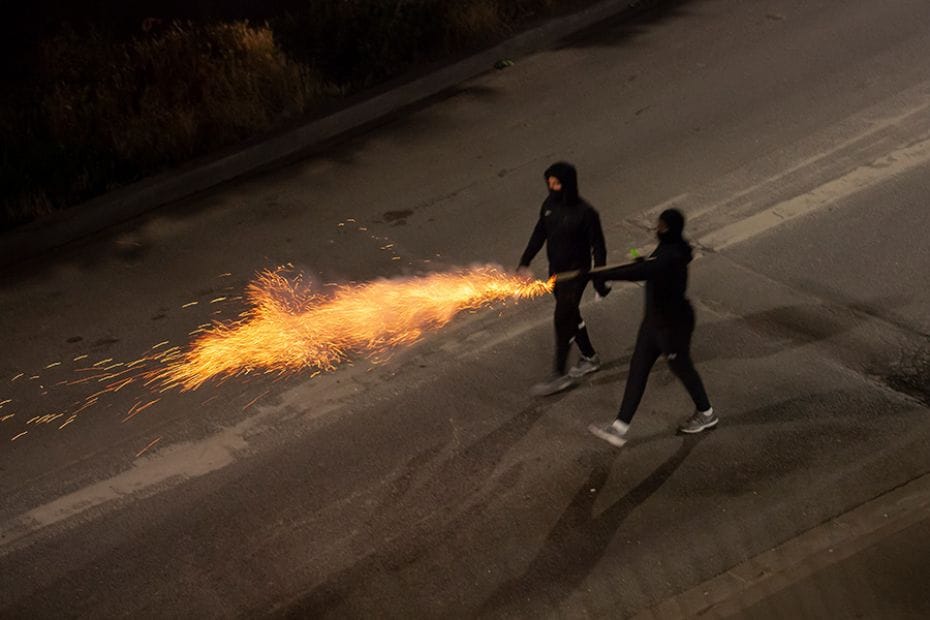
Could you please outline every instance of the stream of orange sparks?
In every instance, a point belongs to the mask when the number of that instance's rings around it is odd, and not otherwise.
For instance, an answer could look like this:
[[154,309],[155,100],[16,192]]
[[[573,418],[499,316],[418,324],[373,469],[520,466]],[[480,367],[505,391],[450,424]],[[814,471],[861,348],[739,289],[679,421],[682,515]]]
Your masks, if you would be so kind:
[[[108,358],[78,370],[84,376],[55,385],[96,385],[98,390],[72,404],[67,414],[59,412],[31,417],[26,423],[27,427],[55,423],[60,430],[73,423],[82,411],[98,405],[103,396],[140,383],[154,392],[195,390],[207,382],[256,373],[284,375],[310,370],[311,377],[333,369],[353,355],[376,359],[393,348],[418,341],[425,332],[443,327],[462,311],[475,310],[508,301],[538,297],[551,291],[555,281],[532,280],[506,273],[496,266],[481,266],[400,279],[384,279],[356,285],[339,285],[322,295],[305,284],[299,275],[290,275],[282,269],[262,272],[247,288],[246,297],[249,307],[238,320],[200,325],[188,347],[172,346],[166,341],[154,345],[148,355],[126,364]],[[125,416],[124,423],[156,404],[161,398],[139,398]],[[0,417],[0,422],[12,418],[14,413]],[[0,401],[0,409],[13,401]],[[75,362],[88,357],[84,355],[74,358]],[[12,381],[24,376],[21,372]]]
[[318,295],[303,284],[299,277],[289,278],[280,270],[262,272],[246,291],[250,308],[238,321],[213,324],[202,331],[185,351],[178,348],[159,354],[160,368],[146,371],[143,377],[146,385],[162,391],[176,388],[185,391],[196,389],[212,378],[222,379],[257,372],[284,374],[311,369],[332,370],[352,354],[377,355],[397,346],[416,342],[426,331],[437,329],[449,323],[456,314],[510,300],[536,297],[552,291],[553,281],[526,280],[490,265],[397,280],[379,280],[357,285],[339,285],[331,295]]

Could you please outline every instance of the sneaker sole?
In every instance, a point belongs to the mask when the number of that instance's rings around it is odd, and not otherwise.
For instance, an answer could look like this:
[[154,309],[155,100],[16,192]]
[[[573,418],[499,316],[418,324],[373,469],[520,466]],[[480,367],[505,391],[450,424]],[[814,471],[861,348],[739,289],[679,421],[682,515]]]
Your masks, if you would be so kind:
[[696,434],[701,432],[707,430],[714,428],[718,423],[720,419],[715,419],[711,421],[698,427],[686,428],[679,427],[679,432],[686,434]]
[[530,389],[530,393],[532,396],[541,397],[550,396],[564,391],[572,387],[574,383],[568,383],[568,384],[554,388],[537,388],[535,387]]
[[569,371],[569,376],[576,379],[581,378],[587,375],[598,371],[601,367],[597,367],[581,372],[575,372]]
[[589,432],[598,438],[608,443],[617,448],[622,448],[627,442],[627,440],[606,432],[595,425],[591,423],[588,427]]

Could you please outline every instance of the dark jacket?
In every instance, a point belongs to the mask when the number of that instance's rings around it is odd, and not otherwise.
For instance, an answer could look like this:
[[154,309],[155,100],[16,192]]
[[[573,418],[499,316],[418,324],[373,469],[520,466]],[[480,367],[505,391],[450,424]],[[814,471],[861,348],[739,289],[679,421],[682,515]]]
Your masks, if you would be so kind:
[[646,259],[600,272],[595,275],[595,282],[622,281],[646,281],[645,319],[659,325],[679,322],[686,319],[693,310],[686,296],[688,273],[688,265],[693,257],[692,248],[688,242],[680,237],[672,240],[661,241],[653,253]]
[[545,243],[549,265],[549,274],[574,270],[590,271],[593,260],[595,266],[606,265],[606,243],[597,211],[578,195],[577,177],[573,166],[559,163],[546,170],[546,177],[555,176],[562,183],[562,192],[551,192],[541,206],[539,217],[528,244],[520,260],[520,266],[528,266]]

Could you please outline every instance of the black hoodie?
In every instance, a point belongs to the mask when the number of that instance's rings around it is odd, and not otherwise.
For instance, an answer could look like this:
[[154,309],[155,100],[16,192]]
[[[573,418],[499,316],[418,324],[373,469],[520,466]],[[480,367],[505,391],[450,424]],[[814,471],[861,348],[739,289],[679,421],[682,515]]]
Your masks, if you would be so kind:
[[557,192],[552,190],[542,205],[538,221],[520,261],[520,266],[528,266],[545,242],[550,274],[574,270],[587,271],[591,269],[592,253],[595,267],[606,265],[606,246],[598,212],[579,196],[576,169],[571,165],[560,161],[546,169],[545,178],[554,177],[560,181],[563,190]]
[[692,246],[682,237],[684,218],[678,210],[668,210],[660,216],[669,229],[665,232],[659,234],[659,245],[648,258],[626,265],[599,272],[596,277],[596,281],[646,281],[645,319],[659,325],[677,323],[691,311],[691,307],[685,295],[688,281],[688,265],[693,257]]

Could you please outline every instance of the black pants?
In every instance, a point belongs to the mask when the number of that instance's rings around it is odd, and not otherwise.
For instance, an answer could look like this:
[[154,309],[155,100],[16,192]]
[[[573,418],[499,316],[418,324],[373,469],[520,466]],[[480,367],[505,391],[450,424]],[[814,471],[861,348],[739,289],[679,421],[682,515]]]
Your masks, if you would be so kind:
[[643,396],[650,371],[660,355],[665,355],[672,371],[684,385],[699,411],[706,411],[711,407],[701,379],[695,368],[690,355],[690,344],[695,322],[693,310],[689,305],[675,320],[658,323],[647,317],[640,326],[623,397],[618,415],[618,419],[629,425]]
[[556,301],[554,320],[556,340],[555,373],[559,375],[564,375],[566,371],[567,360],[572,342],[577,344],[582,354],[588,357],[594,356],[595,352],[580,312],[580,303],[587,284],[586,280],[556,283],[553,291]]

